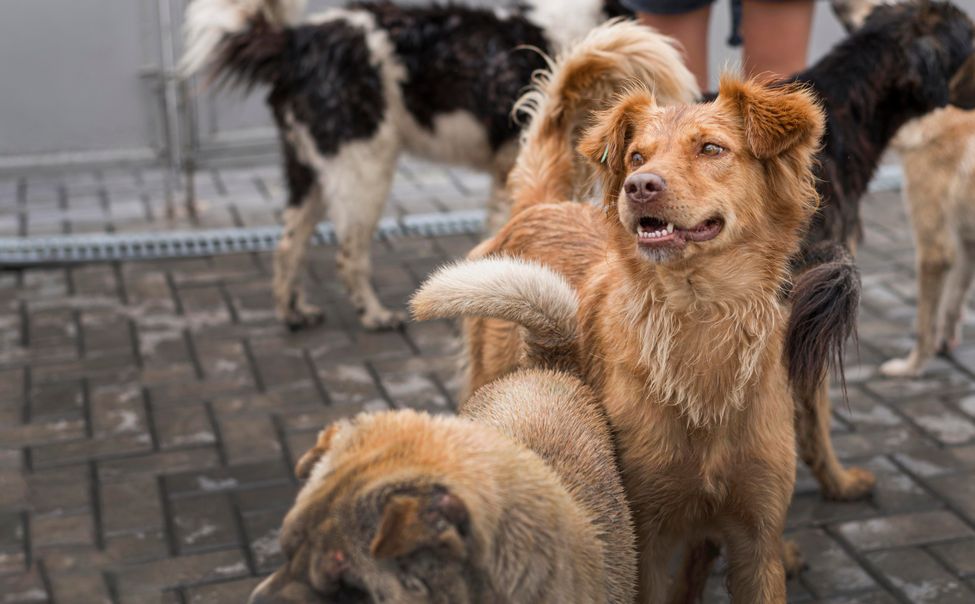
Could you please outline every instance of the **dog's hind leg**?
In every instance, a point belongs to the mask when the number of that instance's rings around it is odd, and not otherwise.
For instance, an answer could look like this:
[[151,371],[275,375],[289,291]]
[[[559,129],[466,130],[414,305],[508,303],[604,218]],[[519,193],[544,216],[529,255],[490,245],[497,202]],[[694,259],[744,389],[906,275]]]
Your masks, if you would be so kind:
[[322,194],[315,171],[301,162],[291,146],[284,142],[285,171],[290,198],[284,214],[284,230],[275,250],[274,259],[273,292],[278,317],[292,330],[315,325],[322,321],[323,315],[319,309],[306,302],[300,278],[308,245],[317,225],[325,215]]
[[784,566],[781,536],[764,525],[737,526],[726,532],[728,567],[728,586],[733,602],[774,603],[784,604],[786,600],[786,575]]
[[800,457],[807,465],[819,483],[825,497],[837,500],[854,500],[868,495],[874,486],[875,476],[866,469],[854,467],[845,469],[838,460],[832,445],[830,433],[830,403],[828,378],[824,378],[814,396],[809,400],[805,397],[797,397],[797,438]]
[[329,170],[322,184],[340,248],[337,257],[338,272],[345,285],[362,324],[367,329],[382,329],[396,327],[406,320],[405,312],[389,310],[381,303],[371,281],[371,267],[370,248],[377,225],[389,193],[399,147],[393,136],[382,130],[372,140],[348,144],[334,159],[329,161]]
[[939,330],[939,315],[946,279],[952,270],[955,255],[954,248],[955,242],[946,236],[945,212],[940,200],[924,203],[930,199],[925,195],[917,199],[908,196],[917,247],[918,297],[916,323],[917,339],[913,349],[906,357],[888,360],[880,368],[880,372],[887,376],[917,376],[937,351]]
[[943,351],[948,352],[960,345],[962,321],[966,299],[975,276],[975,240],[963,240],[960,244],[955,263],[947,279],[942,307],[942,319],[936,338],[936,346]]

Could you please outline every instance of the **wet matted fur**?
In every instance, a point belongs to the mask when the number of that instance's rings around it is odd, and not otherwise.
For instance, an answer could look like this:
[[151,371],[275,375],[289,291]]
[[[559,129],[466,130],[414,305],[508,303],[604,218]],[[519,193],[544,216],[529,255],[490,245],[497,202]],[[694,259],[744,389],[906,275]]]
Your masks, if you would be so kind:
[[635,596],[636,560],[633,531],[604,411],[589,390],[576,378],[554,370],[524,369],[483,388],[468,401],[460,417],[434,416],[409,410],[366,414],[334,424],[322,432],[317,445],[299,461],[297,472],[306,482],[284,521],[280,538],[287,562],[255,590],[251,604],[320,604],[332,602],[563,604],[567,602],[630,604]]
[[[550,171],[532,154],[541,149],[572,158],[570,130],[540,127],[549,110],[538,112],[515,168],[532,187],[513,188],[516,214],[500,231],[471,254],[482,258],[435,275],[413,301],[416,311],[451,300],[449,284],[460,309],[464,303],[457,284],[468,282],[467,298],[481,297],[481,304],[467,303],[475,317],[465,324],[472,384],[484,384],[519,363],[520,338],[505,320],[521,312],[520,324],[546,326],[528,318],[535,312],[549,312],[553,329],[537,334],[539,342],[571,341],[583,377],[606,407],[615,431],[626,493],[633,510],[640,549],[640,601],[663,602],[667,592],[666,564],[680,545],[711,537],[728,545],[733,598],[745,602],[785,602],[781,535],[795,477],[794,408],[782,355],[787,313],[779,297],[803,228],[817,205],[811,167],[823,124],[823,114],[808,92],[724,79],[716,103],[661,109],[645,89],[624,93],[612,109],[602,112],[579,146],[582,153],[601,173],[605,198],[602,208],[572,203],[546,203],[564,197],[565,173]],[[631,185],[651,178],[666,184],[644,201],[635,201]],[[544,309],[571,301],[574,290],[579,298],[575,323]],[[487,286],[483,279],[496,278],[490,263],[507,263],[509,287]],[[499,254],[530,260],[538,265],[490,257]],[[551,268],[565,280],[562,289]],[[544,305],[536,297],[548,294]]]
[[[863,6],[872,0],[836,0],[833,4],[842,19],[861,19],[868,14],[866,22],[813,66],[791,79],[813,90],[827,110],[827,126],[816,172],[822,205],[804,239],[801,252],[793,260],[796,285],[792,299],[794,311],[787,338],[787,356],[792,374],[806,376],[793,382],[797,400],[800,455],[813,472],[827,498],[852,499],[869,494],[875,481],[873,474],[862,468],[843,468],[836,457],[829,437],[830,409],[828,380],[823,361],[829,359],[837,369],[842,347],[855,322],[859,296],[859,278],[852,259],[861,231],[859,203],[886,147],[902,125],[949,103],[970,107],[975,101],[975,60],[972,55],[974,27],[967,15],[948,2],[911,1],[870,10]],[[809,282],[809,270],[830,277],[816,288],[802,287]],[[821,366],[820,379],[811,379],[806,367]]]
[[[547,65],[542,52],[554,54],[607,18],[624,12],[616,0],[531,0],[492,10],[451,4],[400,6],[390,2],[358,2],[302,18],[304,0],[193,0],[187,11],[187,46],[182,69],[187,75],[207,69],[214,79],[248,88],[269,87],[268,101],[280,133],[288,195],[284,232],[275,254],[273,288],[277,314],[293,330],[321,322],[322,312],[305,301],[300,283],[306,250],[315,228],[328,209],[339,242],[338,271],[365,328],[396,326],[404,316],[383,306],[371,282],[370,245],[387,197],[399,154],[406,152],[437,161],[458,164],[489,172],[493,181],[488,211],[490,229],[500,225],[508,211],[504,185],[516,153],[518,126],[511,113],[514,102],[530,83],[532,73]],[[698,91],[669,38],[657,37],[654,49],[662,70],[653,74],[660,96],[677,102],[692,100]]]

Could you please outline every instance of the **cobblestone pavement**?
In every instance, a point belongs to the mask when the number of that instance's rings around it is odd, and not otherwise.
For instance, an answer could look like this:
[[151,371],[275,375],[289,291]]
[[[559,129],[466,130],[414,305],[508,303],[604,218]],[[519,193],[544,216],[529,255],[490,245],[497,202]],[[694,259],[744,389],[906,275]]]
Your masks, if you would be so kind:
[[[456,332],[448,322],[410,324],[401,332],[363,333],[335,278],[330,247],[311,251],[311,298],[328,312],[326,325],[302,334],[287,334],[274,320],[269,289],[270,257],[257,254],[177,261],[94,265],[0,272],[0,434],[0,603],[168,603],[241,602],[260,577],[280,561],[275,531],[297,488],[290,469],[324,423],[361,410],[409,407],[451,413],[456,386],[451,368]],[[872,501],[827,503],[802,469],[789,521],[789,533],[800,543],[810,568],[789,584],[794,602],[975,602],[975,345],[963,346],[953,359],[941,359],[923,380],[893,381],[876,376],[877,363],[908,348],[914,309],[913,252],[901,205],[895,194],[878,194],[867,201],[867,240],[860,257],[865,287],[859,345],[848,355],[849,399],[835,408],[835,443],[844,458],[876,470],[880,481]],[[400,306],[432,267],[466,252],[475,241],[471,236],[381,241],[375,244],[376,282],[385,301]],[[64,224],[81,231],[82,219],[62,221],[57,193],[39,210],[31,196],[41,188],[17,184],[0,194],[4,218],[27,215],[26,226]],[[404,171],[397,187],[398,200],[450,200],[449,187],[463,200],[475,196],[475,187],[457,191],[454,176],[436,177],[424,168],[431,192],[441,185],[444,193],[425,196]],[[68,201],[68,209],[111,215],[113,227],[122,228],[114,203],[125,196],[102,181],[108,205]],[[220,179],[229,199],[238,195],[230,182],[276,179],[271,168]],[[711,601],[725,600],[717,579],[710,590]],[[263,197],[258,204],[269,216],[277,207]],[[148,218],[141,228],[166,226]]]
[[[186,197],[184,189],[174,190],[171,199],[172,211],[166,211],[167,190],[165,172],[157,169],[107,169],[74,174],[16,178],[0,178],[0,237],[45,236],[64,234],[125,233],[164,229],[203,229],[280,225],[282,205],[285,196],[280,169],[272,164],[255,168],[228,168],[200,171],[195,180],[197,215],[188,215],[183,201]],[[390,199],[383,216],[398,217],[408,214],[482,208],[490,182],[487,175],[422,162],[406,160],[399,163]]]

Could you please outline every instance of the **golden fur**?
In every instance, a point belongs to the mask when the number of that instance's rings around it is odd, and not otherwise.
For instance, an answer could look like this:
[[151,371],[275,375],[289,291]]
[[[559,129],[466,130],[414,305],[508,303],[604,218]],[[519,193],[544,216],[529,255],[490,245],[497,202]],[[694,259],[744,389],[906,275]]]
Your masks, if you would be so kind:
[[296,472],[306,482],[283,523],[281,541],[288,562],[257,588],[250,603],[319,604],[328,601],[365,601],[407,603],[630,603],[634,599],[636,567],[633,532],[605,415],[588,388],[576,378],[552,370],[526,369],[500,380],[472,396],[461,417],[434,416],[409,410],[364,414],[332,425],[320,434],[317,445],[299,461]]
[[[786,600],[780,537],[794,481],[795,457],[794,407],[781,356],[785,311],[778,298],[802,229],[817,204],[810,167],[823,127],[823,114],[808,92],[793,88],[775,88],[725,78],[715,103],[662,109],[645,90],[626,92],[614,107],[603,112],[580,144],[580,151],[601,172],[605,197],[602,209],[582,204],[533,204],[532,195],[545,202],[555,199],[541,182],[514,197],[519,213],[493,238],[473,251],[473,258],[502,254],[533,260],[562,274],[579,293],[577,357],[584,378],[604,403],[616,433],[626,492],[633,508],[641,554],[640,600],[662,602],[666,593],[666,564],[678,545],[713,537],[728,546],[730,586],[734,599],[750,603]],[[490,381],[518,364],[520,336],[510,322],[474,317],[466,325],[471,387]],[[675,223],[684,243],[644,249],[635,236],[647,214]],[[631,202],[622,187],[629,175],[657,174],[667,182],[666,193],[647,205]],[[713,226],[715,216],[722,229],[709,241],[695,242],[691,230]],[[715,156],[704,156],[704,143],[716,143],[723,149]],[[531,165],[528,145],[517,164]],[[549,191],[561,191],[564,181],[556,177]],[[477,262],[469,273],[479,274]]]

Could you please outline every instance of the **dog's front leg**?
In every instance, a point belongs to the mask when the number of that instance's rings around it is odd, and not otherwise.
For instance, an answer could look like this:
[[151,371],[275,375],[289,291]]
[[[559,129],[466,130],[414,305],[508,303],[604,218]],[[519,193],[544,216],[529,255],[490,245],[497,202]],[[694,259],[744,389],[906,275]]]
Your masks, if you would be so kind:
[[728,586],[733,601],[743,603],[786,603],[786,575],[782,557],[782,544],[780,531],[773,529],[784,524],[784,518],[782,522],[758,522],[743,524],[737,524],[727,530],[725,538],[727,546],[729,570],[728,579]]
[[668,565],[678,542],[670,536],[664,536],[654,530],[648,534],[644,533],[645,537],[640,545],[638,593],[638,601],[642,604],[663,604],[667,599],[669,582],[668,573]]

